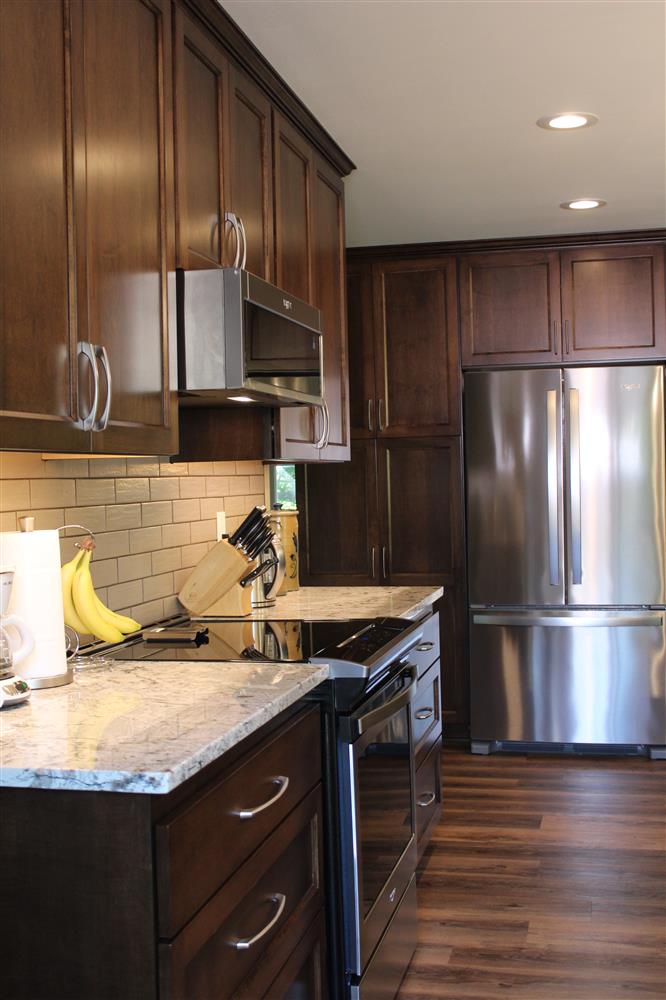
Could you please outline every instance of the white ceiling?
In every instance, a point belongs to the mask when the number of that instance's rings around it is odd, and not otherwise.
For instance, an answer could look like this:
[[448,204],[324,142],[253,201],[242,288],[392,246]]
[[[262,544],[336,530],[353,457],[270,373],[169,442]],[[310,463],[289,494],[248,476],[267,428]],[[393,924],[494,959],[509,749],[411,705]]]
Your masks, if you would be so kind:
[[[350,246],[661,227],[666,225],[666,4],[660,0],[221,0],[225,8],[358,166],[347,182],[347,241]],[[546,132],[533,124],[540,116],[566,110],[596,112],[601,122],[595,127],[567,133]],[[606,199],[607,207],[590,212],[562,211],[559,203],[585,195]]]

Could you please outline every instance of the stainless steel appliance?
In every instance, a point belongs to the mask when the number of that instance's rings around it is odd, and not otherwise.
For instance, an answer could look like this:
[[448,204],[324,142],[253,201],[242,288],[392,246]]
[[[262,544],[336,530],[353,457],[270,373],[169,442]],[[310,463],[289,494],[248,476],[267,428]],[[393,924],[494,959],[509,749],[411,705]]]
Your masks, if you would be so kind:
[[589,747],[650,747],[653,756],[663,756],[666,743],[666,527],[664,416],[664,370],[661,365],[467,373],[465,380],[465,414],[471,662],[471,735],[475,752],[511,743],[545,743]]
[[245,270],[244,230],[240,220],[230,214],[227,218],[236,230],[237,256],[233,267],[177,272],[179,392],[182,402],[194,404],[198,401],[205,405],[241,402],[258,402],[274,406],[303,404],[322,406],[326,430],[326,412],[323,398],[322,363],[322,324],[320,311]]
[[111,658],[219,662],[222,670],[226,661],[324,662],[330,665],[330,679],[308,697],[319,702],[322,710],[326,816],[327,917],[329,982],[327,1000],[393,1000],[416,946],[417,926],[414,876],[416,864],[416,831],[413,747],[409,707],[418,675],[408,658],[424,637],[422,623],[396,619],[330,621],[218,619],[175,619],[108,651]]

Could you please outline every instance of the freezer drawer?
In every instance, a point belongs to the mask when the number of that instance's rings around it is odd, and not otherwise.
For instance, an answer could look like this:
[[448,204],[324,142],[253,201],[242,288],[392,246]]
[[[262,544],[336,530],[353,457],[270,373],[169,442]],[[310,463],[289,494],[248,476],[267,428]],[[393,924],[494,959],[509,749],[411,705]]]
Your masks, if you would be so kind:
[[666,615],[665,611],[595,610],[516,611],[478,610],[471,612],[471,732],[473,741],[514,741],[556,743],[666,745]]

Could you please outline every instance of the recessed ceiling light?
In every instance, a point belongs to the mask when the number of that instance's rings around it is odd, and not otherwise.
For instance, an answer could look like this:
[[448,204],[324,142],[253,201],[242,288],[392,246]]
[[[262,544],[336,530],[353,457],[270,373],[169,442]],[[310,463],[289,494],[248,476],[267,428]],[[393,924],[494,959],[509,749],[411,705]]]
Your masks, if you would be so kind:
[[562,209],[573,210],[589,210],[605,206],[607,204],[604,200],[593,198],[580,198],[572,201],[561,203],[560,206]]
[[589,127],[598,123],[599,119],[596,114],[574,111],[541,117],[536,124],[543,129],[552,130],[573,130],[581,128]]

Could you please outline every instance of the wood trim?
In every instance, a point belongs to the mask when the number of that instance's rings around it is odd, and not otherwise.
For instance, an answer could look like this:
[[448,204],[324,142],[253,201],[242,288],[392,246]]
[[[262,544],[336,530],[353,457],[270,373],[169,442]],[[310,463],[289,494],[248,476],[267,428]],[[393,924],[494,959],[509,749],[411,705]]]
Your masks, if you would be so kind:
[[666,228],[645,230],[631,230],[615,232],[573,234],[564,236],[544,235],[525,237],[496,238],[475,240],[351,247],[347,249],[348,261],[420,258],[444,255],[474,253],[490,251],[569,248],[609,244],[666,241]]
[[182,5],[194,13],[215,36],[225,49],[251,76],[267,94],[278,109],[306,135],[308,139],[327,160],[331,163],[341,176],[347,176],[356,166],[285,81],[275,70],[243,31],[215,0],[178,0]]

